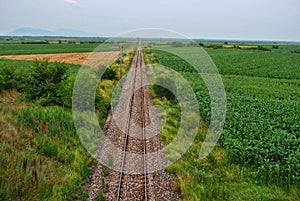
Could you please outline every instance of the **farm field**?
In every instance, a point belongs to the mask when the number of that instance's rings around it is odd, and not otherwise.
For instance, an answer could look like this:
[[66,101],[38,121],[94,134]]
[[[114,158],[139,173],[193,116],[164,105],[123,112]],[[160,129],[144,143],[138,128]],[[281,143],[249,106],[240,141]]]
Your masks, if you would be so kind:
[[[279,45],[279,49],[272,49],[273,43],[249,43],[241,45],[257,46],[262,45],[272,51],[207,47],[215,43],[204,42],[206,50],[218,68],[224,84],[227,98],[227,112],[224,130],[216,147],[206,159],[199,160],[198,155],[210,121],[210,98],[204,82],[190,65],[180,58],[164,51],[156,49],[155,42],[151,42],[152,47],[148,49],[145,41],[144,56],[146,64],[159,63],[169,67],[180,73],[189,83],[195,92],[201,112],[201,122],[198,133],[192,145],[179,161],[168,167],[167,171],[175,176],[176,186],[174,190],[180,194],[182,200],[284,200],[289,201],[300,200],[299,186],[300,178],[300,54],[292,52],[299,48],[299,44]],[[22,44],[20,40],[0,41],[0,134],[0,200],[87,200],[89,177],[95,167],[95,161],[88,153],[81,143],[75,129],[71,111],[73,86],[80,66],[88,53],[104,41],[89,43],[90,39],[83,39],[81,44],[58,42],[57,38],[53,44]],[[104,44],[103,48],[94,54],[100,61],[89,64],[96,77],[99,70],[98,66],[105,64],[111,66],[102,77],[96,92],[96,112],[99,124],[103,127],[110,109],[111,95],[120,78],[119,71],[118,47],[114,44]],[[150,86],[153,103],[163,108],[166,113],[166,125],[161,129],[160,139],[167,144],[171,142],[178,128],[180,120],[180,106],[176,101],[157,92],[154,86]],[[123,56],[124,73],[126,74],[134,56],[134,52],[126,51]],[[166,41],[165,45],[159,44],[159,49],[179,48],[187,52],[196,47],[171,47]],[[105,187],[99,195],[99,199],[104,200]],[[49,58],[49,61],[31,61],[36,59]],[[149,65],[146,70],[153,70]]]
[[[63,53],[86,52],[96,51],[100,52],[107,51],[119,51],[118,46],[115,46],[112,41],[105,43],[103,39],[87,38],[29,38],[4,38],[0,37],[0,55],[12,55],[35,54],[42,54]],[[101,48],[94,49],[100,45],[101,43]]]
[[[300,153],[299,123],[300,93],[299,83],[300,67],[300,55],[287,52],[282,53],[274,52],[263,52],[255,50],[214,49],[206,48],[207,51],[220,71],[225,87],[227,98],[227,112],[224,130],[220,140],[220,147],[215,148],[215,152],[210,155],[207,160],[201,162],[191,159],[190,155],[195,156],[201,146],[201,142],[196,142],[190,149],[190,153],[185,155],[178,163],[171,166],[169,170],[179,177],[179,187],[186,200],[204,200],[208,199],[225,200],[233,200],[239,190],[232,186],[228,180],[237,180],[233,183],[242,185],[247,196],[239,199],[244,200],[256,200],[257,196],[264,200],[299,200],[298,186],[300,179],[299,165]],[[186,78],[196,93],[202,113],[206,123],[210,121],[210,99],[206,86],[194,69],[186,62],[176,56],[161,50],[155,50],[155,45],[152,49],[145,51],[152,63],[160,63],[177,71]],[[169,120],[173,125],[173,132],[176,133],[176,122],[178,123],[178,118],[175,114],[179,112],[176,104],[168,103],[164,105],[172,115]],[[169,128],[163,131],[162,139],[168,143],[172,136]],[[197,139],[203,139],[206,127],[201,126]],[[159,105],[164,104],[158,97],[157,101]],[[214,191],[221,192],[217,197]],[[184,51],[190,51],[186,48],[182,47]],[[231,165],[237,164],[239,168]],[[214,184],[207,185],[210,181]],[[195,162],[190,164],[190,160]]]
[[19,60],[43,60],[48,59],[50,63],[51,62],[62,62],[70,64],[75,64],[82,65],[83,63],[88,66],[92,67],[96,67],[100,65],[105,65],[105,64],[110,62],[115,59],[116,59],[120,52],[116,51],[112,51],[114,52],[95,52],[91,54],[90,52],[80,53],[68,53],[46,54],[40,54],[18,55],[12,55],[0,56],[0,59]]

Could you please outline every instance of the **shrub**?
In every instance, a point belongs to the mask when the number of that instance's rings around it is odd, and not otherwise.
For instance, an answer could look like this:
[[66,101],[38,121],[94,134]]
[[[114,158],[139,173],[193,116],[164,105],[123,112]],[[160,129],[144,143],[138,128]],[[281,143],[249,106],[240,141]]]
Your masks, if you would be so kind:
[[207,45],[206,47],[215,49],[219,49],[223,48],[223,45],[221,44],[210,44],[212,45]]
[[[176,94],[176,87],[173,81],[167,78],[159,78],[157,81],[157,85],[156,83],[153,87],[153,89],[155,93],[158,97],[165,97],[169,100],[176,100],[176,98],[174,94]],[[168,89],[164,87],[165,86],[169,87],[168,88]]]
[[0,68],[0,91],[14,88],[18,88],[18,81],[16,75],[16,68],[11,66],[5,65]]
[[258,45],[258,50],[267,51],[271,51],[271,49],[263,47],[264,46]]
[[[102,79],[115,80],[117,78],[117,74],[116,74],[115,70],[114,70],[111,68],[106,68],[105,72],[104,73],[101,78]],[[102,70],[103,69],[99,69],[100,73]],[[102,66],[101,68],[103,68]]]
[[60,87],[57,92],[57,96],[59,97],[59,105],[61,105],[67,108],[71,108],[72,106],[72,101],[73,89],[76,77],[77,76],[70,76],[65,80],[63,80]]
[[40,61],[36,60],[35,64],[33,67],[32,72],[29,77],[25,85],[24,89],[26,93],[26,97],[32,100],[36,100],[40,99],[41,105],[45,105],[60,104],[60,98],[58,94],[58,90],[61,86],[63,81],[67,79],[67,73],[68,69],[66,65],[62,63],[54,63],[50,65],[47,60]]

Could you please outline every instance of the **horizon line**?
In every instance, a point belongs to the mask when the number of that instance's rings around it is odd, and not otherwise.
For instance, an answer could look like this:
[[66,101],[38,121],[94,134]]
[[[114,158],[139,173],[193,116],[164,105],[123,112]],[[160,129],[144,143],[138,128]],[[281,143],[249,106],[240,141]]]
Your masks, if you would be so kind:
[[1,34],[0,32],[0,37],[9,37],[24,38],[28,37],[33,38],[39,38],[43,37],[56,38],[62,37],[63,38],[106,38],[113,39],[117,38],[126,39],[155,39],[157,40],[162,39],[166,40],[170,39],[179,40],[193,40],[214,41],[218,41],[239,42],[293,42],[300,43],[300,38],[299,40],[291,39],[249,39],[235,38],[237,39],[231,38],[215,38],[195,37],[183,38],[153,37],[125,37],[111,36],[91,35],[81,35],[83,36],[77,35],[15,35]]

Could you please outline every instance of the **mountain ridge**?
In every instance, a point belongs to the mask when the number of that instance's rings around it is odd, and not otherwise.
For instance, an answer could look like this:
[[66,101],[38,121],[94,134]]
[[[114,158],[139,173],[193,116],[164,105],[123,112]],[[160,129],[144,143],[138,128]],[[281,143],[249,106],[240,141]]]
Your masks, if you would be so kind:
[[37,28],[27,27],[23,27],[12,30],[7,34],[10,36],[74,36],[72,37],[79,36],[77,37],[86,36],[98,36],[100,35],[96,34],[86,32],[79,30],[68,28],[61,28],[54,31],[49,31],[51,30]]

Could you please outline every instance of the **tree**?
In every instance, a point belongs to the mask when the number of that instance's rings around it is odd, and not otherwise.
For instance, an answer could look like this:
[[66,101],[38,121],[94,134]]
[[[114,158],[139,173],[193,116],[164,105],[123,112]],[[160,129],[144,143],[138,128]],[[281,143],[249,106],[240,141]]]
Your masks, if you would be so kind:
[[199,45],[199,46],[204,47],[205,46],[204,43],[200,42]]

